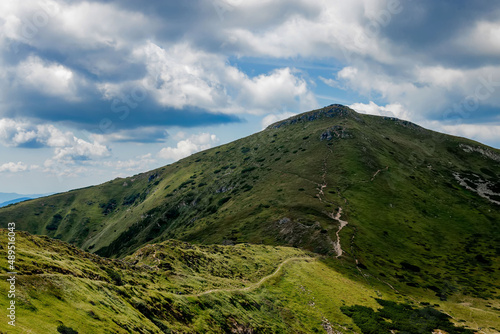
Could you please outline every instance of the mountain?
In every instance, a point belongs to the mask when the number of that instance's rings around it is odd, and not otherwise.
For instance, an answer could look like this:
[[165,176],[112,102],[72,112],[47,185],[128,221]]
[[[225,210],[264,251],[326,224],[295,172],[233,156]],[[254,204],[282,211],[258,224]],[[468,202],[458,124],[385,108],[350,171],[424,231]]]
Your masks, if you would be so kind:
[[[208,309],[215,309],[214,317],[230,317],[235,322],[214,321],[214,331],[273,332],[289,326],[305,333],[326,330],[370,332],[360,320],[369,319],[379,327],[400,326],[395,319],[403,313],[434,314],[433,320],[442,317],[425,306],[437,304],[456,322],[461,319],[470,328],[488,327],[487,333],[499,328],[499,278],[500,151],[471,140],[437,133],[400,119],[359,114],[344,106],[333,105],[277,122],[261,132],[225,145],[195,154],[176,163],[127,178],[119,178],[100,185],[24,202],[0,209],[0,221],[15,221],[17,229],[61,240],[83,249],[78,256],[62,251],[60,262],[98,256],[109,257],[109,265],[124,270],[117,264],[157,245],[170,245],[172,239],[199,247],[242,247],[282,246],[289,252],[302,250],[312,262],[293,261],[282,266],[284,272],[251,293],[244,290],[183,299],[188,314],[176,320],[160,319],[158,311],[135,304],[141,293],[126,291],[127,297],[110,287],[126,305],[150,319],[153,329],[161,331],[161,323],[180,332],[193,330],[194,323],[207,324],[211,321],[199,317]],[[206,267],[200,266],[193,279],[185,275],[185,280],[204,286]],[[395,316],[386,324],[373,308]],[[324,301],[298,302],[301,293]],[[232,268],[242,286],[252,281]],[[276,309],[270,310],[262,305],[282,301]],[[265,323],[276,323],[274,330],[257,327]],[[152,300],[159,304],[167,295],[155,295]],[[356,298],[364,288],[371,298]],[[146,271],[141,279],[147,280],[157,275]],[[209,307],[203,306],[203,297],[215,303]],[[246,307],[238,302],[247,297],[252,299]],[[137,324],[141,316],[131,317],[127,322]],[[330,326],[317,314],[323,314]],[[156,258],[159,267],[163,258]],[[326,292],[321,284],[330,287]]]

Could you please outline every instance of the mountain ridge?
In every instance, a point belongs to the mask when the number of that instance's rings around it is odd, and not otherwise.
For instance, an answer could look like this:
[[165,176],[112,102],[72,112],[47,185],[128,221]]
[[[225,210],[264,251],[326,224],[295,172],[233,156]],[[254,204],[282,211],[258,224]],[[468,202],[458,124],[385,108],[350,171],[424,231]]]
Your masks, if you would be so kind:
[[[193,331],[194,322],[205,324],[205,309],[214,309],[218,317],[218,333],[233,329],[279,332],[291,324],[283,314],[308,325],[293,327],[306,333],[334,327],[343,333],[360,332],[365,325],[351,322],[345,315],[380,318],[363,307],[409,310],[413,308],[375,300],[380,293],[394,303],[401,298],[446,306],[446,311],[457,321],[457,313],[471,327],[478,328],[474,321],[497,328],[500,292],[500,231],[500,211],[496,202],[500,192],[500,151],[468,139],[441,134],[398,119],[359,114],[345,106],[333,105],[281,121],[254,135],[192,155],[177,162],[151,171],[93,186],[0,208],[0,220],[16,222],[17,229],[58,239],[100,256],[128,278],[132,275],[119,261],[139,261],[148,270],[144,277],[134,276],[123,291],[118,274],[105,274],[115,301],[124,304],[135,329],[142,313],[152,333],[171,326],[180,332]],[[249,253],[241,257],[227,253],[242,249],[256,254],[263,263],[283,252],[287,254],[307,253],[319,259],[310,263],[303,261],[289,263],[262,285],[251,291],[240,290],[256,264]],[[173,297],[163,293],[160,284],[150,291],[145,288],[137,292],[132,283],[141,285],[173,267],[181,274],[175,279],[179,293],[191,293],[187,287],[214,284],[213,288],[194,291],[188,299],[178,299],[168,312],[160,305]],[[336,299],[335,285],[354,295],[370,290],[370,301]],[[267,315],[275,314],[264,306],[277,300],[290,300],[273,319],[281,319],[276,323]],[[232,282],[240,287],[218,289],[217,285],[229,284],[225,277],[204,275],[221,271],[226,275],[243,279]],[[485,312],[483,318],[475,313],[474,319],[462,315],[473,310],[461,304],[470,302]],[[298,301],[308,292],[317,296],[315,301],[309,299],[303,308]],[[317,302],[326,321],[313,310]],[[225,297],[242,304],[234,309]],[[43,258],[47,266],[53,266],[55,259]],[[227,267],[225,262],[240,263],[241,267]],[[198,296],[199,291],[217,290],[217,292]],[[263,322],[274,323],[272,329],[261,327]],[[202,307],[204,298],[210,298],[209,308]],[[335,294],[322,290],[321,281]],[[268,276],[279,264],[268,266]],[[258,318],[258,323],[247,319],[248,314]],[[202,298],[193,305],[189,298]],[[70,258],[65,259],[65,266],[71,267]],[[88,255],[68,255],[79,259]],[[266,299],[270,290],[274,300]],[[130,326],[120,321],[122,329]]]
[[[495,202],[500,182],[497,177],[498,161],[489,158],[500,151],[469,140],[437,133],[398,119],[359,114],[345,106],[333,105],[293,117],[270,125],[266,130],[240,140],[195,154],[176,163],[130,177],[113,180],[103,184],[31,201],[0,209],[0,218],[17,222],[20,229],[56,237],[103,256],[120,257],[131,254],[145,244],[175,239],[204,244],[232,244],[246,242],[299,247],[321,254],[339,255],[339,246],[346,261],[359,264],[370,269],[392,267],[397,273],[407,263],[416,267],[429,266],[423,259],[429,251],[444,252],[437,261],[442,267],[450,253],[432,235],[442,235],[448,243],[462,249],[456,238],[460,234],[470,239],[465,244],[480,240],[474,254],[480,260],[458,257],[450,258],[453,263],[482,263],[492,268],[496,266],[497,256],[486,249],[495,249],[492,242],[498,238],[496,221],[500,220]],[[447,289],[437,286],[439,279],[428,277],[437,292],[445,298]],[[407,275],[405,282],[419,287],[422,283],[416,275]],[[365,244],[373,244],[378,255],[366,253]],[[494,231],[492,240],[484,240],[487,231]],[[426,242],[421,240],[420,234],[430,235]],[[334,219],[342,209],[342,218]],[[474,290],[471,285],[456,284]],[[341,221],[349,222],[342,228]]]

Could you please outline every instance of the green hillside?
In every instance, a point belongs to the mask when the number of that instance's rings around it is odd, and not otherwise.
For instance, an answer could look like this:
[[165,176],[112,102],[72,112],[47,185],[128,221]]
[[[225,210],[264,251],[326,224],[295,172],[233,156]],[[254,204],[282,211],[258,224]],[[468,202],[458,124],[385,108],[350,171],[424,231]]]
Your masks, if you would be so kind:
[[[450,333],[474,333],[462,327],[486,326],[485,333],[494,333],[500,326],[498,316],[499,302],[467,297],[454,301],[441,301],[428,293],[417,298],[397,292],[369,277],[362,281],[350,278],[333,269],[325,257],[319,257],[295,248],[245,244],[233,246],[197,246],[174,240],[143,247],[132,255],[120,260],[106,259],[83,251],[66,243],[41,236],[33,236],[22,231],[17,237],[16,327],[11,327],[4,321],[0,322],[0,332],[5,333],[209,333],[356,333],[383,326],[401,329],[415,324],[414,318],[410,324],[404,322],[408,314],[419,315],[419,328],[442,329]],[[7,267],[4,246],[0,262],[2,269]],[[2,270],[1,290],[9,290]],[[0,294],[0,303],[5,306],[9,301],[6,294]],[[0,239],[5,245],[7,231],[2,229]]]
[[[498,321],[500,232],[500,151],[473,141],[434,132],[402,120],[359,114],[344,106],[333,105],[279,122],[256,134],[219,147],[195,154],[176,163],[145,173],[126,178],[119,178],[104,184],[16,204],[0,209],[0,222],[15,221],[18,229],[68,242],[86,251],[110,258],[122,258],[148,250],[147,244],[171,243],[171,239],[202,245],[235,245],[244,244],[295,247],[286,249],[292,252],[306,251],[321,257],[321,261],[289,263],[292,275],[314,276],[328,283],[322,271],[374,292],[386,287],[392,301],[403,295],[422,300],[426,298],[457,308],[462,303],[478,303],[486,314],[462,317],[471,328],[497,326],[491,321]],[[269,288],[286,301],[290,282],[283,280]],[[336,318],[353,325],[351,320],[335,305]],[[361,303],[362,297],[352,304],[381,307],[373,298]],[[294,320],[301,308],[290,300]],[[221,301],[217,311],[230,307]],[[179,263],[174,259],[170,263],[177,271]],[[205,278],[204,284],[221,284]],[[188,284],[204,286],[186,279]],[[192,286],[185,291],[200,291]],[[318,286],[312,293],[319,293],[322,288]],[[243,299],[250,294],[238,293]],[[227,292],[226,299],[236,293]],[[251,273],[243,272],[240,278]]]

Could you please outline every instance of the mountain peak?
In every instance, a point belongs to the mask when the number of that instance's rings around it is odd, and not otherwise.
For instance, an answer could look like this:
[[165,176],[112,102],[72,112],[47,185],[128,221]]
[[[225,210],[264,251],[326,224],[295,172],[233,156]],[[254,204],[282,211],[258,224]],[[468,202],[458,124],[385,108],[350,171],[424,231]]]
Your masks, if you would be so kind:
[[283,126],[299,123],[304,123],[326,118],[342,117],[344,118],[351,117],[357,120],[361,120],[358,115],[358,113],[346,106],[338,104],[331,104],[331,105],[315,110],[299,114],[300,115],[293,116],[287,119],[279,121],[268,126],[267,129],[277,129]]
[[[332,104],[322,108],[302,113],[274,123],[268,126],[266,129],[277,129],[281,127],[298,123],[303,123],[310,122],[327,118],[351,118],[359,122],[364,122],[359,113],[348,107],[340,104]],[[393,122],[401,126],[418,130],[423,130],[422,127],[409,121],[389,116],[377,116],[373,115],[371,116],[379,117],[384,120]]]

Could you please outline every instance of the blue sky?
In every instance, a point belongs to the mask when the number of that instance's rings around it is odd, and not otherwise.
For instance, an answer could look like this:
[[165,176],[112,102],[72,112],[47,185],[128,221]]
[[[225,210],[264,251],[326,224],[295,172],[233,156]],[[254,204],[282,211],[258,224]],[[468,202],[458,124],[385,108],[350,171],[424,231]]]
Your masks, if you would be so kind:
[[0,2],[0,192],[35,193],[57,192],[100,183],[113,178],[131,175],[167,164],[196,152],[252,134],[279,119],[334,103],[349,105],[359,112],[404,118],[438,131],[468,137],[500,149],[500,4],[494,1],[368,0],[264,0],[120,1],[26,0]]

